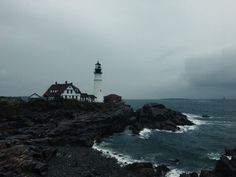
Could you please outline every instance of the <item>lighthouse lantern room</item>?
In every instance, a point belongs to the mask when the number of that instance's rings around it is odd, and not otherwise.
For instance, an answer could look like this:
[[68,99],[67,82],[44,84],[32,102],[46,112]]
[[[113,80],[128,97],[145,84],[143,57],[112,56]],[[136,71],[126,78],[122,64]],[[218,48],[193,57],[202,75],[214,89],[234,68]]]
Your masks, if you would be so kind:
[[96,102],[103,102],[104,100],[103,96],[102,83],[102,72],[101,63],[100,65],[99,61],[95,64],[94,77],[94,95],[97,97]]

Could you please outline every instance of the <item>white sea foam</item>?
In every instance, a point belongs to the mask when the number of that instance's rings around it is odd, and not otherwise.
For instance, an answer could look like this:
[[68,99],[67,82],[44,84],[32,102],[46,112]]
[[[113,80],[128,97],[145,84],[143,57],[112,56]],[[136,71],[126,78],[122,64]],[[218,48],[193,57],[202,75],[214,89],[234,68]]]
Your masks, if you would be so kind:
[[194,130],[198,127],[195,125],[189,126],[185,125],[187,126],[178,126],[180,129],[175,132],[178,133],[185,133],[185,132]]
[[220,153],[215,153],[211,152],[213,153],[208,153],[207,155],[209,159],[214,160],[220,160],[220,155],[221,157]]
[[182,170],[176,169],[172,169],[172,170],[168,172],[165,176],[166,177],[178,177],[181,175],[179,174],[186,173]]
[[203,117],[198,115],[187,113],[182,113],[187,116],[188,119],[196,125],[200,125],[207,124],[207,121],[202,120],[198,120],[202,118]]
[[141,132],[140,130],[139,137],[142,139],[148,139],[151,135],[151,134],[155,132],[166,133],[184,133],[191,130],[194,130],[198,127],[194,126],[177,126],[181,129],[174,131],[166,130],[162,130],[156,129],[152,130],[147,128],[144,128]]
[[139,137],[142,139],[148,139],[151,135],[151,134],[155,132],[170,133],[182,133],[182,130],[175,131],[165,130],[155,129],[151,130],[153,129],[144,128],[143,130],[139,132]]
[[144,128],[143,130],[139,132],[139,137],[143,139],[148,139],[153,132],[155,130],[147,129],[149,128]]
[[153,129],[144,128],[141,132],[140,130],[139,137],[142,139],[148,139],[151,135],[151,134],[155,132],[172,133],[184,133],[190,131],[192,131],[198,128],[198,126],[205,124],[209,124],[205,121],[201,120],[198,119],[202,117],[201,116],[193,114],[187,113],[182,113],[187,116],[187,118],[195,124],[196,125],[190,125],[192,126],[186,125],[182,126],[178,126],[179,130],[175,131],[165,130],[156,129],[152,130]]
[[106,157],[110,158],[114,158],[119,162],[117,163],[121,166],[124,166],[128,164],[131,164],[137,162],[142,162],[141,160],[137,160],[133,159],[128,155],[124,155],[119,153],[119,154],[114,151],[110,150],[112,149],[104,148],[100,145],[99,145],[95,142],[93,146],[91,147],[94,149],[98,151],[102,152],[102,154]]
[[187,116],[187,117],[198,118],[202,118],[202,116],[190,113],[181,113],[183,114]]
[[206,124],[208,124],[208,122],[203,120],[198,120],[203,117],[200,116],[195,114],[186,113],[182,113],[187,116],[188,120],[189,120],[195,124],[196,125],[187,126],[189,125],[181,126],[177,126],[181,129],[176,132],[179,133],[183,133],[189,131],[194,130],[198,128],[198,126]]
[[225,156],[230,160],[232,160],[232,156]]

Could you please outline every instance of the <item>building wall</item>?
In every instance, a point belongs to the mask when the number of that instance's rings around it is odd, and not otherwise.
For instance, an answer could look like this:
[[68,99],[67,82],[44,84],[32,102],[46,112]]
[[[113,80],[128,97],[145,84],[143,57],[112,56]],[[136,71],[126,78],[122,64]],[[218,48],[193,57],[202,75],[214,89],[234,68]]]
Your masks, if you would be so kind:
[[102,83],[102,74],[95,74],[94,81],[94,94],[97,98],[96,97],[96,102],[102,102],[104,101],[103,98],[104,100],[103,96]]
[[73,88],[74,87],[69,86],[61,95],[64,99],[73,99],[80,100],[80,94],[76,93]]

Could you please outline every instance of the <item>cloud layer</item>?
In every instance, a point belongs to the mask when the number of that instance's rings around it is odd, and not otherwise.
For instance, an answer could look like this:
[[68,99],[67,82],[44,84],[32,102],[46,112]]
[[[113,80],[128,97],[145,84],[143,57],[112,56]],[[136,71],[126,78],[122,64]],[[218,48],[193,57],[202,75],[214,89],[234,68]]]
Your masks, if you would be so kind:
[[154,98],[177,97],[200,98],[231,97],[236,98],[236,72],[234,68],[236,64],[236,13],[235,8],[236,4],[235,0],[201,0],[197,1],[177,0],[172,1],[158,0],[145,1],[141,0],[83,0],[79,1],[53,0],[1,0],[0,5],[0,95],[29,95],[33,92],[43,93],[48,86],[55,81],[64,82],[65,80],[72,81],[84,91],[92,93],[93,81],[93,71],[95,62],[99,59],[103,65],[104,73],[104,89],[106,94],[114,92],[122,95],[126,98]]

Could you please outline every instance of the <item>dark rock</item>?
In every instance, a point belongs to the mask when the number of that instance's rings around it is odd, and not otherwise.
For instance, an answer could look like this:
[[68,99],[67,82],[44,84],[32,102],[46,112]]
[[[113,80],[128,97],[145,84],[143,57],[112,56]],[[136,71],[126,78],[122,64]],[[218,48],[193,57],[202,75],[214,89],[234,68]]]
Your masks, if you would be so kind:
[[212,172],[210,171],[207,171],[203,170],[202,172],[201,170],[200,177],[219,177],[217,176]]
[[233,158],[229,159],[224,155],[221,156],[220,160],[217,161],[215,166],[214,170],[210,171],[204,171],[206,170],[201,171],[200,177],[235,177],[236,175],[236,160],[233,155],[234,155],[235,151],[235,149],[227,149],[226,148],[225,153],[228,156],[233,156],[231,157]]
[[78,167],[78,161],[76,160],[70,165],[73,167]]
[[188,173],[190,174],[183,173],[185,174],[182,174],[178,177],[198,177],[198,174],[196,173]]
[[153,177],[155,174],[155,172],[152,164],[150,163],[135,163],[133,164],[127,165],[126,168],[127,169],[131,171],[138,177]]
[[229,177],[236,176],[236,164],[234,160],[232,160],[234,159],[230,160],[226,157],[224,156],[222,156],[218,162],[217,160],[216,166],[214,171],[217,173],[224,175],[225,177]]
[[167,109],[164,105],[158,104],[152,103],[154,104],[146,104],[140,109],[136,111],[137,121],[133,123],[131,128],[133,132],[133,133],[137,134],[139,132],[144,128],[167,130],[174,131],[179,130],[178,126],[181,125],[194,125],[192,122],[187,119],[187,117],[179,112],[174,111],[170,109]]
[[163,104],[153,103],[148,103],[150,104],[145,104],[143,107],[144,112],[148,112],[150,108],[150,107],[160,109],[166,109],[166,108]]
[[13,177],[14,175],[14,173],[9,171],[7,172],[0,172],[0,177]]
[[[141,109],[134,113],[132,107],[122,104],[110,106],[105,104],[72,102],[63,101],[44,101],[24,103],[18,103],[15,105],[0,104],[0,174],[7,176],[13,176],[20,175],[24,173],[36,173],[36,175],[47,175],[48,163],[51,159],[58,158],[65,158],[62,163],[66,163],[70,160],[70,166],[75,166],[72,168],[80,168],[81,174],[77,175],[84,177],[85,175],[100,176],[110,173],[103,176],[113,176],[117,177],[136,174],[136,176],[159,176],[165,174],[167,170],[163,167],[154,168],[152,164],[147,163],[137,164],[128,167],[121,171],[114,159],[109,160],[110,163],[106,163],[106,168],[111,164],[110,169],[121,172],[119,175],[113,174],[112,171],[106,172],[103,167],[95,169],[95,173],[90,173],[89,167],[92,162],[96,167],[101,164],[96,161],[98,155],[94,158],[87,160],[87,153],[82,161],[86,161],[88,167],[83,167],[82,162],[74,163],[75,159],[72,155],[68,159],[68,154],[63,154],[59,156],[55,156],[58,147],[61,146],[70,149],[74,146],[89,148],[93,145],[94,141],[99,142],[104,138],[112,135],[116,133],[124,131],[128,125],[135,134],[144,128],[161,129],[174,131],[178,129],[177,125],[193,125],[185,116],[178,112],[173,111],[160,104],[147,104]],[[70,173],[67,170],[66,175]],[[129,168],[134,170],[127,170]],[[63,173],[59,175],[63,176]]]
[[131,122],[135,122],[137,120],[135,116],[133,116],[129,118],[130,123]]
[[134,174],[138,177],[164,177],[165,175],[169,170],[170,169],[166,167],[168,166],[163,165],[156,167],[153,166],[152,163],[148,163],[145,162],[141,163],[137,163],[131,164],[126,166],[125,168],[133,172],[134,172]]
[[201,116],[204,118],[210,118],[210,116],[205,114]]
[[236,148],[232,149],[225,149],[225,155],[228,156],[236,156]]
[[130,170],[134,171],[138,170],[142,168],[153,168],[153,167],[152,163],[144,162],[140,163],[135,163],[127,165],[126,168]]
[[46,163],[38,162],[37,164],[36,162],[35,168],[34,166],[33,170],[35,173],[40,175],[43,176],[47,175],[47,171],[48,167]]
[[84,146],[88,147],[92,147],[94,143],[94,140],[92,139],[87,139],[89,140],[85,141]]
[[155,168],[156,174],[158,177],[165,176],[168,171],[169,173],[170,169],[165,165],[160,165],[162,166],[159,166]]

